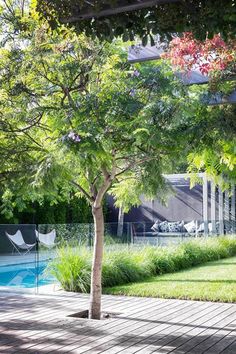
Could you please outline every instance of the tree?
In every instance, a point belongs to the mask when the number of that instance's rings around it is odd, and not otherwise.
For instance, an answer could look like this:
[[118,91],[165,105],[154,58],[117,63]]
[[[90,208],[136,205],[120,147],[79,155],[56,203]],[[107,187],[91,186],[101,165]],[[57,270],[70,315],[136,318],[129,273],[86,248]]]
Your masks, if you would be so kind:
[[[91,281],[91,295],[90,318],[100,318],[101,300],[101,276],[104,230],[104,221],[102,205],[105,195],[108,191],[114,195],[118,205],[122,204],[124,209],[140,202],[139,195],[142,193],[150,197],[165,191],[165,184],[161,173],[170,171],[180,155],[187,154],[190,141],[194,141],[195,131],[187,124],[195,116],[190,113],[184,118],[188,98],[183,99],[182,88],[167,67],[163,63],[132,66],[126,62],[126,51],[122,43],[100,43],[83,35],[77,36],[70,30],[63,27],[56,32],[50,32],[47,23],[25,15],[18,21],[12,21],[15,17],[19,19],[18,12],[6,18],[9,22],[10,34],[2,46],[0,79],[2,84],[2,91],[11,103],[10,107],[5,103],[2,107],[2,119],[13,127],[15,123],[19,130],[2,131],[3,136],[10,141],[13,137],[17,143],[30,147],[21,156],[32,163],[23,170],[18,186],[27,196],[36,200],[43,195],[58,198],[59,191],[65,194],[75,189],[78,194],[84,195],[91,206],[95,225],[94,252]],[[23,165],[15,159],[6,164],[18,172]],[[28,121],[33,122],[37,115],[38,120],[22,132]],[[11,180],[7,179],[5,183],[13,185],[15,180],[12,174]],[[4,62],[9,64],[9,69],[4,69]],[[12,65],[13,58],[17,65]]]
[[[176,37],[169,43],[169,50],[162,56],[170,60],[174,70],[184,71],[188,75],[191,71],[198,70],[204,75],[208,75],[210,80],[207,86],[210,94],[205,94],[206,87],[189,89],[199,93],[199,99],[204,93],[205,105],[214,93],[228,94],[235,90],[236,59],[235,54],[236,42],[232,40],[226,43],[219,33],[212,38],[208,38],[203,41],[196,40],[192,33],[185,33],[180,37]],[[236,179],[235,138],[236,129],[235,122],[235,105],[226,105],[212,108],[208,107],[208,120],[212,129],[208,128],[207,139],[205,135],[205,141],[201,140],[201,144],[189,155],[189,172],[195,172],[205,170],[215,181],[223,187],[229,187],[230,183]]]
[[112,1],[106,0],[101,1],[65,0],[60,1],[48,0],[37,0],[37,9],[43,18],[47,18],[53,28],[60,27],[61,23],[74,27],[78,34],[85,31],[87,35],[104,39],[111,40],[115,37],[122,36],[123,40],[134,40],[135,35],[141,37],[145,46],[149,38],[153,42],[152,36],[156,34],[163,36],[169,36],[174,33],[179,33],[189,31],[193,32],[195,38],[205,39],[207,35],[211,38],[215,34],[220,33],[225,39],[235,38],[236,9],[234,0],[199,0],[183,0],[145,1],[139,2],[135,0],[123,1],[116,0]]
[[204,171],[214,180],[216,184],[220,185],[222,189],[230,189],[231,183],[235,183],[236,179],[236,159],[235,157],[236,131],[235,112],[236,113],[235,105],[228,105],[224,106],[208,107],[205,124],[206,133],[204,137],[199,137],[199,144],[194,147],[188,158],[188,172],[193,173]]
[[171,60],[171,64],[176,68],[188,72],[195,70],[199,70],[204,75],[213,75],[213,79],[216,74],[227,77],[235,75],[235,62],[236,58],[235,55],[236,43],[234,40],[227,43],[223,40],[220,34],[213,35],[213,38],[207,38],[203,41],[197,40],[190,31],[179,37],[173,38],[169,45],[168,51],[162,56]]
[[144,70],[133,70],[113,46],[91,42],[86,38],[69,36],[63,41],[60,36],[55,42],[44,44],[46,50],[38,56],[37,49],[33,49],[33,57],[30,73],[37,72],[38,85],[50,92],[50,103],[47,97],[40,100],[40,106],[46,111],[47,125],[53,133],[46,133],[47,139],[52,139],[48,148],[49,152],[42,162],[37,175],[38,181],[53,180],[63,170],[67,180],[85,196],[91,205],[95,225],[94,254],[92,269],[90,318],[100,318],[101,296],[101,277],[104,230],[104,220],[102,206],[105,194],[110,190],[117,198],[117,203],[126,200],[126,207],[139,202],[139,196],[142,192],[150,196],[156,194],[162,185],[162,169],[171,160],[173,153],[178,154],[183,143],[180,138],[178,122],[172,120],[179,115],[178,105],[181,99],[174,92],[179,85],[174,81],[170,82],[158,68],[150,66]]

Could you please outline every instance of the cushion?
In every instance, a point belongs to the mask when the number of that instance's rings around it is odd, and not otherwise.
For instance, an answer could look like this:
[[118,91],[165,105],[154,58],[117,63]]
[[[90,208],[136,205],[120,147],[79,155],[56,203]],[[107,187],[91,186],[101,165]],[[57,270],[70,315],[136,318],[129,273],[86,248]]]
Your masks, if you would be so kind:
[[198,233],[204,232],[204,222],[200,224],[197,230]]
[[[197,232],[200,232],[198,233],[203,232],[204,232],[204,222],[200,224],[197,230]],[[211,233],[213,229],[213,226],[211,222],[209,223],[208,224],[208,231]]]
[[184,221],[182,220],[179,224],[180,230],[181,232],[185,232],[186,231],[184,227]]
[[167,232],[173,233],[180,232],[184,232],[185,230],[183,226],[184,226],[184,221],[168,222],[166,221],[160,222],[157,220],[151,228],[153,231],[158,232],[169,233]]
[[159,232],[160,230],[159,225],[159,221],[157,220],[151,228],[153,231]]
[[208,229],[211,234],[213,230],[213,224],[211,223],[208,224]]
[[169,228],[168,223],[167,221],[164,221],[159,224],[160,232],[166,232],[164,233],[169,232]]
[[183,222],[176,221],[178,222],[168,222],[168,231],[171,232],[183,232]]
[[192,233],[196,231],[196,225],[194,220],[184,225],[184,227],[187,231],[188,233]]

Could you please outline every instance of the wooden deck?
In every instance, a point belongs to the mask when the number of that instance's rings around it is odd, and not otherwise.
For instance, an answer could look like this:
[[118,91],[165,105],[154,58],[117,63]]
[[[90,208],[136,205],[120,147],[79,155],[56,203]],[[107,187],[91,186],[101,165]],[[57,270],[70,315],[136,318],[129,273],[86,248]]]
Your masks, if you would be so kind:
[[103,296],[103,310],[121,314],[115,318],[98,321],[93,321],[68,317],[71,314],[87,308],[89,298],[85,295],[66,294],[62,292],[60,296],[38,296],[0,293],[0,354],[15,353],[20,354],[31,353],[35,354],[42,353],[101,353],[112,354],[119,353],[126,354],[137,353],[141,354],[152,353],[167,353],[180,354],[184,353],[199,354],[219,354],[236,354],[236,304],[228,304],[174,300],[165,300],[145,298]]

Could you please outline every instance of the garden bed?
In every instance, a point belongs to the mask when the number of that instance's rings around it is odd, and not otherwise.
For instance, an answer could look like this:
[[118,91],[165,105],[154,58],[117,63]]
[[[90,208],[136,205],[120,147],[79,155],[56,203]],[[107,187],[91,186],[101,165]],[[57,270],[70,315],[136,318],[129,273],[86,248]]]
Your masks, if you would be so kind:
[[[198,239],[193,241],[185,242],[178,246],[166,247],[154,247],[148,246],[142,247],[115,245],[111,248],[105,249],[102,273],[102,279],[103,287],[106,288],[130,283],[139,282],[157,275],[176,272],[206,263],[207,262],[231,257],[236,255],[236,237],[216,237],[214,238]],[[66,246],[59,249],[57,258],[50,263],[47,271],[54,275],[61,284],[64,290],[79,292],[90,292],[90,281],[92,252],[86,248],[78,248]]]

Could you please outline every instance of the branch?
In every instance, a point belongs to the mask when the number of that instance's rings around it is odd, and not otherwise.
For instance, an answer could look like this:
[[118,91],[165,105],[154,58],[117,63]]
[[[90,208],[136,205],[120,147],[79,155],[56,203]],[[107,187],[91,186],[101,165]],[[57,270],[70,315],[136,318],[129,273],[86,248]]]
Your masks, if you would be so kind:
[[142,164],[148,161],[154,160],[156,158],[154,157],[147,157],[143,159],[138,161],[135,161],[131,163],[124,169],[120,172],[115,175],[115,177],[117,177],[127,171],[133,167],[137,165],[137,166]]
[[43,149],[43,146],[39,143],[32,137],[31,136],[28,132],[24,131],[24,134],[33,142],[42,149]]
[[105,179],[105,180],[109,179],[110,175],[105,166],[104,165],[101,167],[103,175]]
[[42,56],[41,59],[42,59],[41,63],[44,70],[45,74],[44,74],[38,70],[36,71],[49,82],[56,86],[59,86],[61,89],[63,86],[62,84],[59,80],[58,82],[53,80],[48,77],[48,74],[47,69],[45,65],[45,61],[44,63]]
[[94,208],[99,208],[101,205],[102,200],[105,194],[111,185],[115,177],[116,167],[117,166],[113,165],[110,174],[103,165],[102,170],[102,172],[104,176],[105,179],[102,186],[101,187],[98,192],[94,203]]
[[42,114],[40,114],[38,118],[32,121],[32,123],[25,127],[23,128],[15,129],[14,130],[10,124],[4,121],[0,122],[0,126],[2,124],[4,126],[8,125],[9,128],[7,129],[2,128],[4,132],[9,133],[18,133],[23,132],[23,133],[35,126],[39,124],[43,116],[43,112]]
[[81,192],[82,193],[83,193],[88,200],[92,203],[94,202],[94,198],[87,192],[85,190],[83,187],[74,181],[71,181],[71,184],[77,187]]
[[[137,157],[138,156],[140,156],[140,154],[133,154],[135,155],[130,155],[118,157],[115,159],[116,161],[121,160],[125,160]],[[139,148],[138,145],[137,148]],[[144,150],[143,152],[145,152]]]

